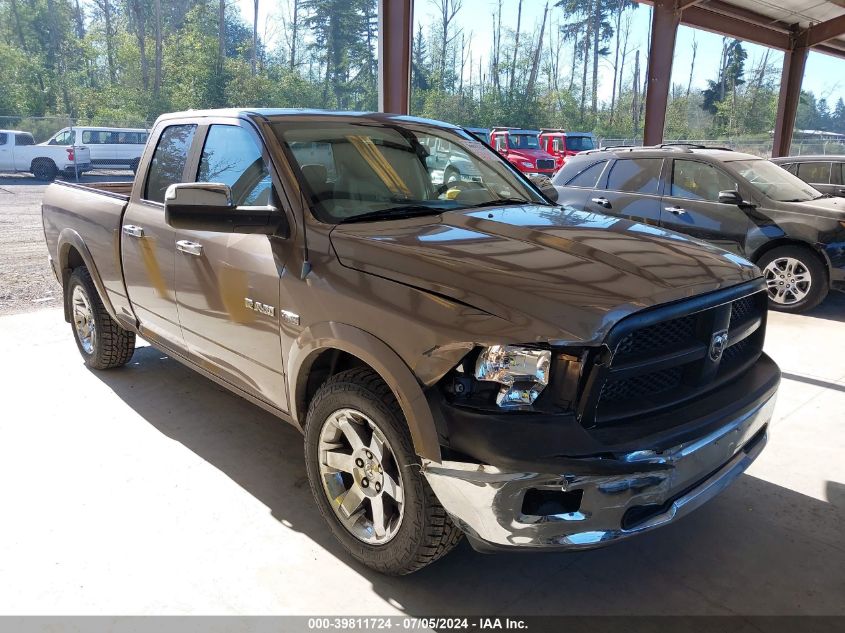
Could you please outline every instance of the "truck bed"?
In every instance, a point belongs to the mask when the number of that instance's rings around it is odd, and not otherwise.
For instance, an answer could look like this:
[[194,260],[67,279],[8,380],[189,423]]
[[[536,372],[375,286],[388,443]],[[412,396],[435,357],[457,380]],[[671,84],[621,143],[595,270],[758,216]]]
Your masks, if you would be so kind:
[[92,274],[106,308],[114,315],[119,314],[128,303],[120,260],[120,241],[122,220],[133,182],[112,182],[83,184],[69,183],[59,181],[47,186],[42,203],[42,218],[46,242],[54,271],[61,282],[64,271],[60,269],[58,262],[64,259],[59,255],[69,249],[75,249]]

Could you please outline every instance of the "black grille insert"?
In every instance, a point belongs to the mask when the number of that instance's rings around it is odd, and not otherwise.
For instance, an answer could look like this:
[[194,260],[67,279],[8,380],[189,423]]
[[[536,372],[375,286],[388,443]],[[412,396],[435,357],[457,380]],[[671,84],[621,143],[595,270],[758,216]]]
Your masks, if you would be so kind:
[[553,169],[555,164],[554,160],[550,159],[539,159],[535,162],[538,169]]
[[665,408],[697,396],[746,370],[760,356],[765,332],[766,295],[755,283],[746,289],[732,289],[634,315],[620,322],[611,332],[606,341],[614,355],[592,369],[583,405],[580,410],[582,423],[588,427],[616,423]]

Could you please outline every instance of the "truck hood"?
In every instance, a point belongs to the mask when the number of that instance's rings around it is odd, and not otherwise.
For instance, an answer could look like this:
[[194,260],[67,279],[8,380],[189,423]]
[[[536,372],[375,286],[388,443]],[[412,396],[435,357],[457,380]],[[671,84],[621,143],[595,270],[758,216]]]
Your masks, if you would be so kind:
[[443,296],[513,322],[515,336],[521,336],[521,342],[541,341],[594,344],[602,340],[612,325],[625,315],[650,306],[677,300],[758,278],[758,270],[743,258],[676,233],[607,216],[559,207],[525,205],[448,212],[432,217],[337,226],[331,233],[331,242],[342,265]]

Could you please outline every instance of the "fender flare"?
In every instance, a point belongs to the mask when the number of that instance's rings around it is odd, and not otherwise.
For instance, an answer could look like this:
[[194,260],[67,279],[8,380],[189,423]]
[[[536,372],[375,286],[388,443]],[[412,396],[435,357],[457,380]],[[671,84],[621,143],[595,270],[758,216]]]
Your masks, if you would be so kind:
[[306,328],[294,342],[288,355],[288,385],[291,413],[296,424],[303,430],[307,408],[305,400],[308,373],[313,363],[321,352],[334,349],[351,354],[372,367],[384,380],[395,396],[406,419],[416,453],[422,457],[440,462],[440,447],[432,413],[419,382],[404,361],[384,342],[368,332],[347,324],[335,322],[322,322]]
[[[117,318],[114,309],[90,251],[81,236],[74,230],[70,228],[65,228],[60,233],[57,240],[57,256],[63,292],[64,296],[71,272],[68,263],[70,249],[74,248],[80,255],[91,276],[104,307],[112,318]],[[70,306],[65,295],[64,300],[64,316],[66,321],[70,322]]]

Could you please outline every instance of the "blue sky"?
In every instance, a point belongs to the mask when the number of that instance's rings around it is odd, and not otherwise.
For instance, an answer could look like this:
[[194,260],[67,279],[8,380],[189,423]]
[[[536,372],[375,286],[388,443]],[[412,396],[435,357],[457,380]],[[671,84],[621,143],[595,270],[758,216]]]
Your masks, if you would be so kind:
[[[681,26],[678,33],[673,70],[673,81],[685,85],[689,77],[693,38],[699,44],[693,80],[694,87],[705,87],[707,79],[715,78],[718,72],[722,38],[718,35]],[[845,98],[845,60],[811,52],[808,59],[803,88],[811,91],[818,97],[826,97],[832,108],[838,98]],[[463,8],[455,21],[468,37],[472,34],[473,58],[477,61],[480,54],[487,60],[492,44],[492,15],[498,0],[463,0]],[[273,43],[280,28],[273,23],[286,9],[289,0],[263,0],[260,5],[259,18],[262,32],[267,24],[267,39]],[[648,7],[642,4],[634,13],[631,27],[630,48],[640,46],[645,55],[650,24]],[[523,0],[522,32],[529,32],[539,27],[545,2],[541,0]],[[430,0],[415,0],[415,26],[422,22],[424,29],[435,21],[435,10]],[[599,97],[603,100],[609,99],[612,81],[612,68],[608,60],[602,60],[600,68]],[[503,24],[515,28],[518,4],[516,0],[503,0]],[[745,66],[749,68],[765,54],[766,48],[745,42],[749,58]],[[252,21],[253,0],[236,0],[245,20]],[[780,67],[783,56],[782,52],[772,50],[769,59]],[[552,21],[563,20],[561,9],[553,8],[550,12]]]

